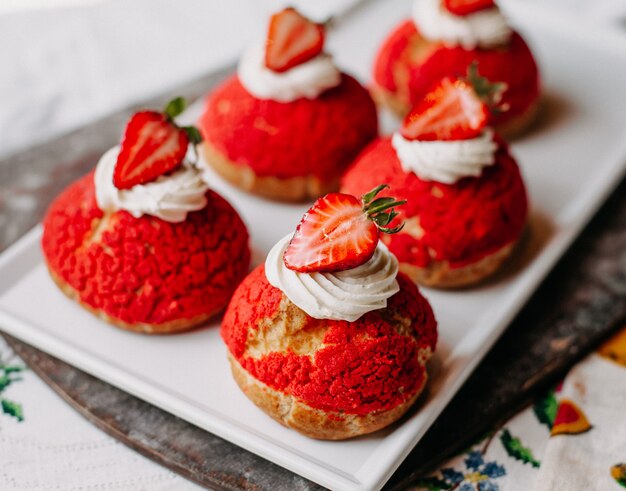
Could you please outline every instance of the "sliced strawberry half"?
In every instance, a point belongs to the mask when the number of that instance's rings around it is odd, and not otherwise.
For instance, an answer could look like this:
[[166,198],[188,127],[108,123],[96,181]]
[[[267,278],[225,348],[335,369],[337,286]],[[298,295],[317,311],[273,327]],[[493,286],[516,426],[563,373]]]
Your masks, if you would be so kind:
[[342,193],[332,193],[318,199],[302,218],[284,254],[284,263],[289,269],[301,272],[331,272],[347,270],[358,266],[368,261],[374,253],[378,243],[380,230],[386,233],[395,233],[402,229],[403,224],[392,228],[387,227],[397,215],[393,207],[406,203],[391,197],[374,198],[380,191],[389,186],[381,185],[360,198]]
[[276,72],[282,72],[307,61],[320,54],[323,50],[325,35],[324,26],[313,22],[302,15],[292,7],[285,9],[271,17],[266,45],[265,58],[265,65],[270,69]]
[[473,62],[468,67],[467,76],[462,78],[444,78],[420,101],[414,107],[404,120],[400,130],[403,137],[410,140],[421,140],[425,141],[442,140],[464,140],[477,137],[487,125],[490,113],[496,113],[508,110],[508,106],[502,103],[502,97],[507,88],[507,83],[493,82],[479,75],[477,62]]
[[495,0],[443,0],[444,5],[447,10],[453,14],[459,16],[464,16],[483,10],[495,7]]
[[437,140],[463,140],[477,137],[486,126],[489,115],[489,108],[480,98],[470,84],[460,79],[455,80],[448,78],[444,79],[414,107],[404,121],[400,131],[405,139],[430,141]]
[[127,124],[122,141],[113,176],[113,183],[119,189],[128,189],[136,185],[150,182],[165,174],[174,170],[179,167],[185,157],[190,141],[195,144],[201,140],[198,130],[193,127],[178,127],[172,119],[185,109],[185,101],[181,97],[170,102],[162,113],[154,111],[142,111],[134,114]]

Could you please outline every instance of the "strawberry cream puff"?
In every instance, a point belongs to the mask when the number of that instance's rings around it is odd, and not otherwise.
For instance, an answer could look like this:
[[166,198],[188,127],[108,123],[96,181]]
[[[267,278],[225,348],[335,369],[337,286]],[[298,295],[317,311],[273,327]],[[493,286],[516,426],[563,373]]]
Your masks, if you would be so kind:
[[120,147],[114,147],[102,156],[95,170],[72,184],[52,203],[45,218],[42,247],[51,276],[64,293],[101,318],[121,328],[147,333],[167,333],[185,330],[206,320],[224,308],[235,288],[248,271],[250,255],[246,228],[235,210],[218,194],[209,190],[191,157],[200,138],[198,130],[192,127],[180,128],[172,120],[184,107],[183,99],[176,99],[169,104],[164,113],[149,111],[137,112],[129,121]]
[[[396,234],[384,237],[384,241],[400,262],[400,269],[421,285],[437,287],[458,287],[474,283],[493,273],[510,254],[522,233],[526,221],[528,207],[525,187],[517,165],[504,142],[487,126],[488,108],[469,81],[460,79],[444,79],[407,117],[401,129],[390,138],[382,138],[372,143],[357,159],[342,179],[342,191],[355,194],[382,180],[389,183],[391,192],[409,202],[399,213],[405,224],[403,230]],[[484,92],[497,92],[497,85],[491,85],[483,78],[473,81]]]
[[270,252],[265,263],[254,270],[237,289],[223,319],[222,334],[235,380],[247,397],[275,420],[309,437],[336,440],[373,432],[394,422],[410,408],[424,388],[427,378],[426,363],[434,351],[437,338],[437,325],[430,305],[410,279],[398,271],[398,262],[379,238],[379,231],[396,232],[385,227],[397,214],[389,208],[402,202],[374,197],[384,186],[380,186],[360,199],[342,193],[333,193],[320,198],[304,216],[295,233],[280,240]]
[[403,116],[440,80],[446,77],[456,77],[464,74],[471,63],[476,62],[481,73],[489,79],[501,81],[507,85],[503,95],[503,105],[507,110],[491,116],[490,123],[501,134],[509,137],[520,133],[531,124],[537,111],[540,92],[538,71],[533,55],[520,35],[510,28],[505,18],[493,0],[413,0],[413,20],[401,23],[389,36],[380,49],[375,61],[373,94],[378,101]]
[[239,64],[238,73],[219,87],[208,97],[205,111],[198,124],[204,137],[203,150],[206,162],[228,181],[247,191],[278,200],[298,201],[316,197],[338,188],[340,175],[363,147],[377,135],[377,118],[375,105],[367,91],[352,77],[341,72],[335,65],[331,56],[323,52],[325,28],[305,18],[291,7],[271,17],[267,40],[252,46],[243,56]]

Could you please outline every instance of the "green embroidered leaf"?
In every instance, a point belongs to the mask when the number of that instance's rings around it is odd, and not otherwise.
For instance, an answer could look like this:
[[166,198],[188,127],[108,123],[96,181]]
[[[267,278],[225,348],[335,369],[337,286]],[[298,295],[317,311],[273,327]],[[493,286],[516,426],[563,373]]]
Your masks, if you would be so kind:
[[0,376],[0,393],[10,385],[14,380],[9,377],[5,374]]
[[447,491],[453,488],[454,485],[451,484],[446,481],[433,476],[419,479],[414,485],[419,489],[425,489],[429,491]]
[[540,466],[540,462],[535,459],[530,449],[523,446],[519,438],[513,437],[507,429],[504,429],[500,437],[501,442],[507,453],[511,457],[526,464],[528,463],[533,467],[537,468]]
[[558,403],[554,391],[550,391],[546,396],[536,401],[533,407],[533,410],[539,422],[545,425],[551,430],[558,410]]
[[23,371],[25,367],[14,365],[4,365],[0,364],[0,393],[4,390],[10,385],[14,382],[21,380],[17,375],[18,373]]
[[611,467],[610,471],[612,476],[617,483],[626,488],[626,464],[618,464]]
[[15,417],[18,421],[22,422],[24,418],[23,416],[23,412],[21,404],[11,401],[7,399],[2,399],[0,402],[2,409],[3,413]]
[[25,366],[9,365],[0,365],[0,370],[4,371],[5,374],[8,374],[16,372],[21,372],[25,370]]

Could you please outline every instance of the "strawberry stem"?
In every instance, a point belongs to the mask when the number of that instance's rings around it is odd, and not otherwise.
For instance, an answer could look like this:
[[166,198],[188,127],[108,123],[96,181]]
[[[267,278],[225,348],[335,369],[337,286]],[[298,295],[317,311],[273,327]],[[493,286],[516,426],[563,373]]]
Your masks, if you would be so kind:
[[478,97],[488,106],[492,113],[499,113],[508,110],[508,105],[501,104],[503,93],[507,90],[508,86],[505,82],[492,82],[487,78],[480,75],[478,71],[478,61],[473,61],[468,67],[467,75],[463,80],[470,84]]
[[367,214],[371,216],[375,214],[386,210],[394,206],[404,205],[407,201],[401,201],[394,198],[388,197],[390,198],[379,198],[373,201],[367,208]]
[[375,198],[381,191],[389,187],[387,184],[381,184],[362,196],[363,209],[367,217],[373,221],[382,232],[392,234],[399,232],[403,228],[404,223],[392,228],[387,227],[398,214],[393,207],[405,204],[407,200],[398,200],[392,197],[385,197]]
[[327,18],[319,23],[317,24],[323,26],[326,31],[327,31],[334,28],[335,26],[336,20],[336,16],[330,15]]
[[200,144],[203,140],[203,137],[197,127],[191,125],[189,126],[178,126],[174,120],[178,116],[184,112],[187,107],[187,100],[183,97],[179,96],[169,101],[164,108],[163,112],[170,123],[176,127],[179,128],[185,132],[192,146],[195,156],[196,162],[198,159],[198,155],[196,149],[196,145]]
[[187,136],[189,140],[193,145],[197,145],[203,141],[203,138],[200,132],[197,127],[193,126],[185,126],[180,129],[183,129],[187,135]]

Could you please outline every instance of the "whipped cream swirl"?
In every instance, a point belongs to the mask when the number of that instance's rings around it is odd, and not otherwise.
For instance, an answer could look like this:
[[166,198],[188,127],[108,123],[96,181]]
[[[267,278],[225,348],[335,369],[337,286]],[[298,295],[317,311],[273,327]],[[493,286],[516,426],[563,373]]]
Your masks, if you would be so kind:
[[371,259],[358,267],[343,271],[331,273],[302,273],[286,268],[283,257],[293,235],[289,234],[279,241],[268,254],[265,264],[265,272],[269,283],[282,291],[289,300],[313,318],[324,319],[342,320],[353,322],[368,312],[387,307],[387,300],[400,290],[396,277],[398,270],[398,261],[382,242],[378,243],[377,249]]
[[263,43],[257,43],[250,47],[243,55],[238,66],[238,76],[241,83],[248,92],[258,99],[269,99],[280,102],[289,102],[301,98],[315,99],[318,95],[330,88],[338,86],[341,81],[341,72],[334,64],[331,56],[323,53],[282,73],[274,72],[265,66],[265,47]]
[[448,11],[443,4],[443,0],[414,0],[413,7],[413,20],[419,31],[425,38],[435,41],[440,41],[449,46],[461,46],[466,49],[473,49],[477,47],[486,48],[492,48],[506,44],[510,39],[513,32],[501,11],[496,7],[478,11],[464,16],[457,16]]
[[483,168],[494,164],[497,145],[493,140],[493,134],[492,130],[487,129],[478,137],[466,140],[442,141],[429,141],[407,140],[399,133],[394,133],[391,143],[400,161],[401,166],[404,171],[413,173],[423,180],[428,181],[435,181],[447,184],[452,184],[465,177],[478,177],[482,172]]
[[104,153],[97,165],[94,178],[97,204],[101,210],[111,212],[125,210],[137,218],[145,214],[154,216],[169,222],[181,222],[185,220],[188,213],[205,207],[207,203],[206,194],[209,186],[202,180],[202,173],[186,158],[181,167],[170,174],[161,176],[152,182],[136,185],[129,189],[118,189],[113,183],[113,174],[120,148],[117,146]]

